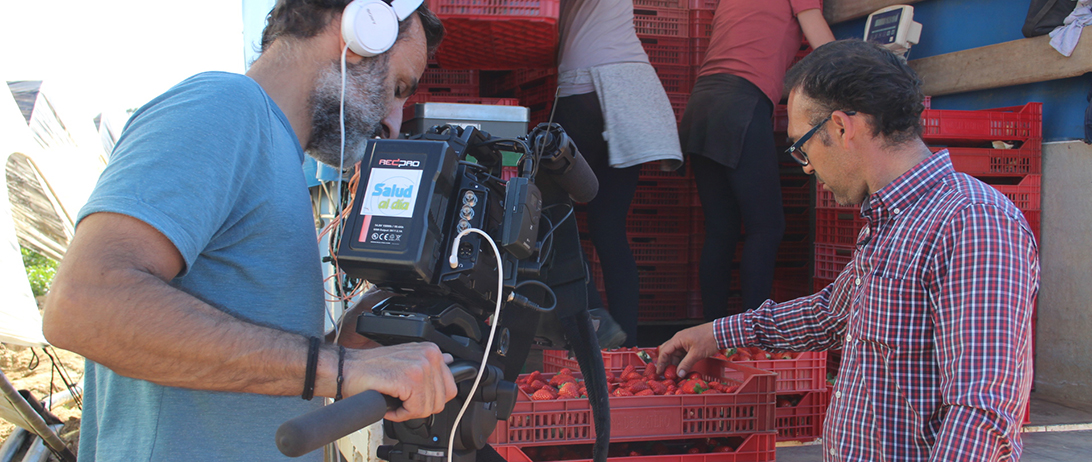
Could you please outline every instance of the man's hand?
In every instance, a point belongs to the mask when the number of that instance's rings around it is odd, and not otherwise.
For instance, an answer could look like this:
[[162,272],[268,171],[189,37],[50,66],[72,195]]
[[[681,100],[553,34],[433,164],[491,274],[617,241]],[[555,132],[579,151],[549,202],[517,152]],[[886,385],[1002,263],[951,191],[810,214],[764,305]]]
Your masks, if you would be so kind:
[[656,363],[657,371],[661,375],[668,364],[676,364],[678,373],[680,377],[686,374],[694,364],[701,360],[718,353],[717,343],[714,335],[713,322],[704,324],[686,329],[679,332],[666,342],[659,346],[659,355]]
[[373,390],[400,399],[403,403],[401,408],[387,412],[384,418],[391,421],[399,422],[415,418],[424,418],[442,411],[446,403],[456,396],[457,390],[453,377],[447,365],[454,359],[443,352],[433,343],[410,343],[365,350],[348,350],[344,367],[344,395],[349,396],[367,390]]

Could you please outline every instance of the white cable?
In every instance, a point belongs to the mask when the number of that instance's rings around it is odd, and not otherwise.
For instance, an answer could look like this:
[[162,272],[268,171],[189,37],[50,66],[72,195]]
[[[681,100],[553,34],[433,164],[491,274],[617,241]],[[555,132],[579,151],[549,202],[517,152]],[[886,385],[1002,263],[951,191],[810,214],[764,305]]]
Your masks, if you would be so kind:
[[488,241],[496,256],[498,271],[498,291],[496,295],[497,302],[491,325],[489,336],[485,348],[482,362],[469,394],[462,407],[457,415],[450,433],[447,451],[447,461],[452,462],[453,452],[453,443],[460,422],[478,387],[491,352],[496,330],[499,323],[499,316],[502,304],[503,280],[503,264],[499,250],[493,239],[486,233],[476,228],[467,228],[459,233],[455,238],[452,247],[452,252],[448,260],[457,266],[457,260],[455,256],[462,237],[472,232],[479,234]]
[[[340,237],[341,221],[342,190],[341,184],[344,168],[345,134],[344,109],[346,78],[346,59],[348,44],[342,50],[340,62],[341,82],[339,109],[339,124],[340,144],[339,167],[337,174],[336,190],[337,196],[334,206],[334,220],[338,221],[334,228],[334,232],[328,237],[332,239],[336,236]],[[335,293],[340,293],[340,287],[341,281],[338,275],[339,271],[336,258],[331,258],[335,288]],[[340,339],[340,324],[334,318],[333,314],[330,310],[326,310],[334,326],[335,334],[335,339]],[[341,301],[343,314],[345,310],[344,301],[340,300]],[[332,247],[334,243],[326,247]],[[330,195],[331,200],[335,199]]]

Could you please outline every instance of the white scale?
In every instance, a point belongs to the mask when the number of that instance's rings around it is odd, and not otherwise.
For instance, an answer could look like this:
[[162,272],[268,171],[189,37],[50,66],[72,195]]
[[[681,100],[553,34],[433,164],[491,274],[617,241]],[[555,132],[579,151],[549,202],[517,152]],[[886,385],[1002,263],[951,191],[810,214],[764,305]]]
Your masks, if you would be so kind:
[[894,5],[879,10],[869,15],[866,22],[866,27],[864,35],[866,41],[873,42],[885,47],[895,53],[904,55],[909,51],[911,46],[917,44],[920,39],[922,24],[913,21],[913,7],[908,5]]

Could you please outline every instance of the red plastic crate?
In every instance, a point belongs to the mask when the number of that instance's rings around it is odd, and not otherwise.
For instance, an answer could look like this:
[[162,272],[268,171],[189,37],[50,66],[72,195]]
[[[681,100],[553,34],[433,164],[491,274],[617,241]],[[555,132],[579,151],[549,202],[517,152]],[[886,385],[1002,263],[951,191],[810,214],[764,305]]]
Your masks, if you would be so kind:
[[1042,103],[1028,103],[1022,106],[977,110],[938,110],[928,109],[922,112],[923,138],[928,144],[948,143],[952,144],[965,143],[973,143],[998,140],[1027,142],[1042,139]]
[[687,9],[687,0],[633,0],[633,4],[634,8],[657,8],[680,9]]
[[815,208],[822,208],[852,210],[860,211],[860,206],[856,205],[844,206],[838,204],[832,192],[825,190],[822,183],[816,181],[816,197]]
[[834,282],[834,279],[827,279],[815,277],[813,279],[813,290],[816,294],[821,291]]
[[640,178],[631,204],[635,207],[661,206],[668,207],[689,207],[692,189],[692,181],[682,178]]
[[443,69],[436,67],[427,67],[418,84],[422,86],[445,85],[468,85],[479,86],[479,71],[467,69]]
[[930,150],[934,152],[947,148],[955,170],[978,177],[989,176],[1006,176],[1036,174],[1041,174],[1041,142],[1026,142],[1023,149],[1001,149],[930,146]]
[[690,93],[693,82],[690,66],[671,66],[661,65],[655,67],[655,71],[660,80],[665,92],[680,93]]
[[687,318],[689,298],[690,292],[685,290],[655,291],[641,290],[638,295],[638,322],[674,321]]
[[684,180],[691,181],[693,178],[693,173],[690,167],[690,163],[685,163],[679,170],[673,171],[665,171],[661,170],[661,164],[659,160],[642,164],[639,176],[640,179],[655,180],[665,179],[672,180]]
[[789,240],[797,240],[807,238],[810,233],[812,223],[812,219],[807,208],[803,208],[798,211],[788,210],[785,213],[785,220],[784,239]]
[[852,247],[856,245],[860,231],[867,223],[857,210],[842,208],[837,209],[827,208],[815,208],[816,219],[815,236],[815,243],[833,244]]
[[654,66],[690,66],[690,44],[688,39],[675,37],[648,36],[646,37],[638,37],[649,59],[650,63]]
[[[569,352],[566,350],[543,350],[543,367],[542,372],[547,373],[555,373],[564,368],[568,368],[575,373],[580,371],[579,365],[576,359],[569,357]],[[602,350],[601,354],[603,359],[604,367],[608,370],[620,370],[630,364],[637,365],[643,362],[637,351],[607,350]]]
[[798,268],[775,268],[775,274],[773,284],[773,301],[782,302],[809,295],[813,293],[809,279],[809,275],[806,267]]
[[688,12],[682,9],[634,7],[634,21],[635,31],[638,35],[688,38]]
[[824,244],[816,243],[815,248],[814,277],[831,280],[835,279],[852,259],[854,250],[854,246],[842,246],[831,244]]
[[[776,445],[777,433],[760,432],[730,439],[741,441],[732,452],[701,453],[697,454],[682,453],[678,454],[617,457],[608,457],[607,461],[616,462],[774,462],[776,455]],[[587,456],[587,458],[579,459],[557,458],[546,456],[537,448],[513,445],[497,445],[493,448],[508,462],[590,462],[591,445],[587,445],[572,447],[566,445],[564,449],[571,449]],[[679,443],[676,441],[670,441],[666,443]],[[537,456],[532,459],[531,455]]]
[[992,184],[993,187],[1002,193],[1020,209],[1026,211],[1036,211],[1041,209],[1041,176],[1037,174],[1024,176],[1018,184],[1009,185],[1003,184]]
[[[654,292],[668,292],[685,290],[688,286],[689,276],[688,264],[664,264],[658,265],[638,264],[638,275],[639,293]],[[601,292],[605,292],[602,267],[598,262],[590,262],[589,265],[596,283],[596,288]]]
[[505,70],[514,69],[555,67],[558,35],[557,23],[559,11],[559,0],[428,0],[428,6],[444,23],[446,34],[436,54],[436,59],[445,69]]
[[522,104],[526,106],[534,106],[544,104],[552,104],[555,99],[557,87],[557,83],[556,76],[549,76],[544,78],[529,82],[520,85],[516,92]]
[[[727,380],[742,384],[736,392],[728,394],[679,395],[610,397],[611,442],[639,441],[709,437],[723,437],[775,430],[775,414],[774,374],[742,365],[707,359],[696,364],[693,369],[710,380]],[[488,441],[492,444],[517,444],[523,446],[550,444],[577,444],[594,442],[595,435],[590,402],[584,398],[538,401],[532,401],[526,393],[520,391],[510,419],[500,422]],[[544,378],[549,379],[554,374],[543,374]],[[642,362],[633,365],[644,367]]]
[[779,132],[783,133],[787,131],[788,120],[787,109],[787,105],[779,104],[775,106],[773,114],[773,128],[774,132]]
[[777,374],[776,387],[776,392],[780,394],[789,393],[800,393],[826,390],[827,386],[826,378],[827,352],[803,352],[795,359],[778,359],[732,362],[730,364],[739,364],[771,372]]
[[667,95],[673,111],[675,114],[677,122],[681,122],[683,116],[690,96],[690,93],[678,93],[668,92]]
[[418,87],[416,94],[423,94],[432,96],[467,97],[480,97],[480,87],[477,85],[451,85],[437,84],[435,85],[422,85]]
[[704,61],[706,53],[710,44],[710,38],[702,37],[694,37],[689,39],[690,43],[690,53],[691,59],[690,64],[695,67],[694,72],[696,78]]
[[[688,207],[674,207],[640,206],[634,205],[630,210],[626,220],[626,228],[628,233],[637,234],[688,234],[690,227],[690,212]],[[576,211],[578,230],[583,233],[588,232],[586,215],[584,211]]]
[[680,263],[685,264],[689,262],[688,255],[689,242],[690,238],[689,234],[634,234],[627,235],[630,248],[637,263]]
[[706,10],[716,10],[720,0],[689,0],[688,8],[691,10],[703,9]]
[[713,26],[714,10],[702,9],[693,9],[689,11],[689,36],[692,38],[711,38]]
[[811,194],[813,189],[811,186],[811,176],[783,176],[779,179],[781,184],[782,202],[784,207],[795,207],[806,208],[812,206],[812,201]]
[[[776,411],[778,435],[778,441],[793,441],[808,442],[821,438],[826,411],[830,403],[831,390],[826,389],[819,391],[814,391],[804,394],[795,406],[777,407]],[[779,395],[779,402],[783,397]],[[825,376],[825,367],[823,371]]]

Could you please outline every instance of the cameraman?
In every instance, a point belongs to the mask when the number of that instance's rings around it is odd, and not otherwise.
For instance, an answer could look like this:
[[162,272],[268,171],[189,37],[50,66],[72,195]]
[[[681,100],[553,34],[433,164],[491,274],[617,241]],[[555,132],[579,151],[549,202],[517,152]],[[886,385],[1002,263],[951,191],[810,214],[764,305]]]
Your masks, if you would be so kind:
[[[44,333],[52,344],[86,356],[86,396],[79,451],[81,460],[229,461],[282,459],[272,438],[278,424],[323,405],[310,396],[349,396],[371,388],[403,400],[403,407],[384,416],[396,422],[438,413],[457,392],[444,355],[434,344],[410,344],[346,352],[333,345],[317,345],[323,328],[323,286],[312,210],[301,168],[305,153],[336,167],[341,161],[339,117],[342,50],[341,17],[348,0],[280,0],[269,14],[262,40],[262,54],[245,75],[205,73],[189,78],[134,113],[90,199],[79,215],[77,231],[57,275],[44,312]],[[398,132],[402,104],[414,91],[430,51],[436,48],[444,32],[439,20],[422,4],[399,23],[397,40],[389,51],[368,59],[348,50],[345,98],[345,167],[358,162],[365,140],[377,132]]]

